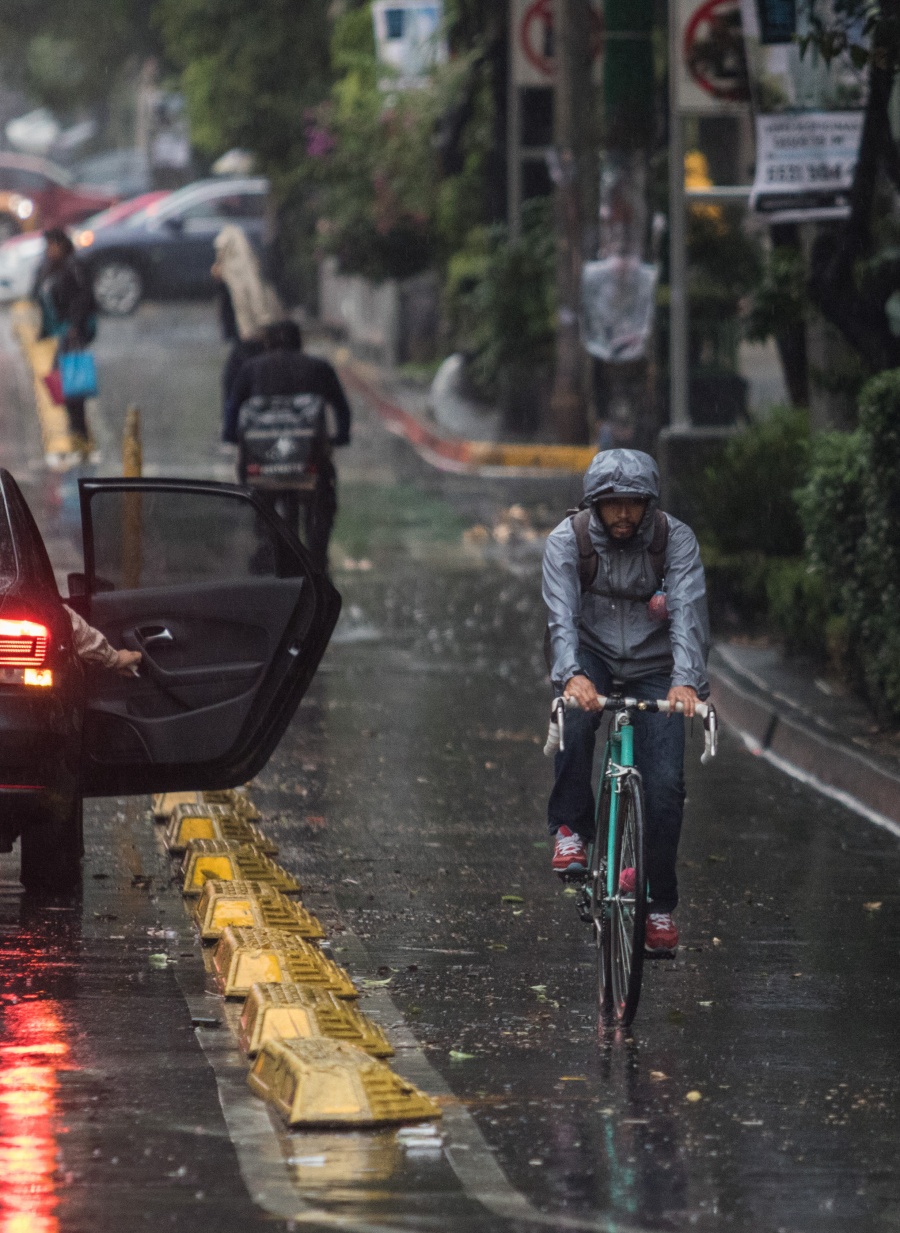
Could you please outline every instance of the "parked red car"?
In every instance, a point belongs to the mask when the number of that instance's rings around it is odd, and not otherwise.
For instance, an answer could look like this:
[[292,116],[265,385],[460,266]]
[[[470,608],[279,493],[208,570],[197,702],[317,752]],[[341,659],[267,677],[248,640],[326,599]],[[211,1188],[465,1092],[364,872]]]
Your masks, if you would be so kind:
[[28,229],[71,225],[116,203],[117,197],[93,187],[78,185],[66,170],[43,158],[0,152],[0,192],[17,193],[35,204],[35,216],[28,219]]

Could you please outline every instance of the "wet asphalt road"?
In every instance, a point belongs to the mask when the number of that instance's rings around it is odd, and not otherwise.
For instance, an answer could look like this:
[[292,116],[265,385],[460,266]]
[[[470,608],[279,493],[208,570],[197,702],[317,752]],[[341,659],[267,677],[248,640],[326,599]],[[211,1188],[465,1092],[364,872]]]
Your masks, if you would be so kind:
[[[396,1135],[284,1136],[300,1227],[499,1230],[533,1228],[888,1231],[900,1226],[899,1059],[900,850],[895,839],[755,759],[727,732],[716,764],[700,769],[701,734],[688,748],[689,799],[681,856],[680,959],[651,965],[632,1040],[597,1038],[592,947],[571,898],[550,874],[543,810],[551,769],[539,752],[546,705],[537,581],[540,541],[463,542],[472,523],[494,524],[515,500],[542,526],[570,500],[568,485],[438,476],[360,408],[355,445],[340,457],[342,512],[332,556],[346,611],[322,669],[281,747],[253,788],[286,865],[301,875],[307,901],[332,926],[334,956],[367,981],[362,1008],[399,1013],[433,1068],[471,1114],[475,1135],[444,1125],[451,1154],[490,1155],[527,1205],[501,1186],[491,1211],[475,1203],[440,1154],[407,1148]],[[13,860],[0,861],[0,1232],[54,1233],[133,1226],[150,1229],[285,1227],[285,1210],[254,1205],[246,1134],[207,1060],[225,1034],[191,1027],[205,998],[202,967],[142,800],[89,806],[84,899],[30,904],[16,891]],[[105,398],[99,433],[109,471],[126,401],[142,403],[148,473],[227,475],[228,459],[215,447],[218,343],[204,306],[149,308],[104,330],[99,354]],[[35,463],[35,438],[8,353],[0,357],[0,459],[23,476],[59,569],[76,568],[72,478],[48,478]],[[154,971],[147,958],[162,949],[178,962]]]

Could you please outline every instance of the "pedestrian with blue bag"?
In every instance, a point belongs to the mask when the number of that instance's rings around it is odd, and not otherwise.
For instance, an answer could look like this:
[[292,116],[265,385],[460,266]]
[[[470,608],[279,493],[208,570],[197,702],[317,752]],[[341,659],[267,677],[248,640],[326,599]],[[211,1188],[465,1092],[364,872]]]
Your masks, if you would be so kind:
[[86,349],[96,336],[97,308],[89,274],[76,260],[72,241],[63,229],[52,228],[45,231],[46,253],[36,279],[34,297],[41,309],[41,338],[56,338],[58,345],[55,366],[59,374],[62,397],[67,410],[74,449],[84,457],[91,453],[84,402],[97,394],[96,370],[93,355]]

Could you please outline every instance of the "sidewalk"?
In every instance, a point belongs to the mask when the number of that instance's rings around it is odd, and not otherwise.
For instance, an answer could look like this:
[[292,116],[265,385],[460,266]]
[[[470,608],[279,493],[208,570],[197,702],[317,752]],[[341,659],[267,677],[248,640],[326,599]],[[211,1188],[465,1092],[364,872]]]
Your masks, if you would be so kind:
[[865,703],[816,675],[813,666],[785,658],[780,650],[756,648],[722,641],[715,646],[709,664],[714,701],[723,720],[738,731],[752,751],[797,778],[803,780],[900,837],[900,735],[880,732]]
[[389,430],[406,438],[425,460],[439,469],[458,473],[548,476],[583,473],[597,452],[594,446],[569,446],[540,443],[508,443],[470,440],[453,436],[440,428],[429,415],[427,391],[401,379],[389,370],[353,357],[345,346],[333,350],[332,357],[344,385],[361,395],[374,407]]

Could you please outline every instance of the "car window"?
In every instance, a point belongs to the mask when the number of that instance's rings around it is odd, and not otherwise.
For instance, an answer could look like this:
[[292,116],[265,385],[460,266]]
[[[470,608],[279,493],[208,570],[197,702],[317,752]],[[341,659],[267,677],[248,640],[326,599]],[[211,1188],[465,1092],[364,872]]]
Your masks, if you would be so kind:
[[25,194],[42,192],[51,186],[52,182],[46,177],[39,173],[21,168],[0,166],[0,186],[6,190]]
[[199,201],[179,212],[182,219],[185,223],[196,221],[207,221],[221,225],[227,222],[255,218],[263,218],[265,210],[265,200],[263,195],[258,193],[234,193]]
[[246,499],[226,494],[203,492],[128,492],[113,490],[91,494],[90,516],[94,556],[92,590],[131,590],[279,575],[277,536]]

